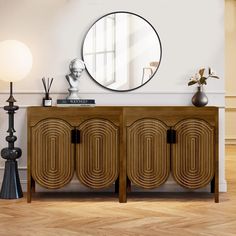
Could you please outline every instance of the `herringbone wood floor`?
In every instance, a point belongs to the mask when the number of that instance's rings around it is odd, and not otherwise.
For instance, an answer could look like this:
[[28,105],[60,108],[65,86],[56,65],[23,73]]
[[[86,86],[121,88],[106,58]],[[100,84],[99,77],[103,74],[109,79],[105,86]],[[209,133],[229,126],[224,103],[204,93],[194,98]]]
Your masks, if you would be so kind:
[[0,236],[19,236],[17,235],[50,236],[100,235],[115,236],[132,235],[139,236],[144,235],[167,236],[171,235],[180,236],[236,236],[236,147],[231,147],[226,148],[226,173],[228,184],[228,192],[220,195],[220,204],[214,203],[213,198],[210,194],[205,193],[189,194],[175,194],[171,193],[162,194],[156,193],[151,196],[146,194],[130,196],[127,204],[119,204],[116,197],[109,195],[87,195],[77,194],[72,196],[67,194],[57,195],[48,194],[41,196],[36,196],[31,204],[26,204],[26,199],[14,200],[0,200]]

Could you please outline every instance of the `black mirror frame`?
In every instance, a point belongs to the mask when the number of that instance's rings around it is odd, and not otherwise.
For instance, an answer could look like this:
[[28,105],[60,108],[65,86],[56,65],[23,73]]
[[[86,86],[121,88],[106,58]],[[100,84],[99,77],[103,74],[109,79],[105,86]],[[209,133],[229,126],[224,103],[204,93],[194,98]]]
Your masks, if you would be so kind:
[[89,28],[86,32],[86,33],[82,42],[81,55],[83,62],[84,60],[83,52],[84,44],[85,40],[88,33],[93,26],[101,19],[109,15],[119,13],[125,13],[134,15],[142,19],[149,24],[154,31],[159,41],[160,47],[160,58],[159,63],[155,71],[149,79],[144,83],[139,86],[136,87],[131,89],[123,90],[117,90],[109,88],[101,84],[94,78],[93,77],[89,72],[85,63],[85,68],[88,74],[92,79],[96,83],[102,87],[111,91],[118,92],[127,92],[135,90],[145,85],[146,84],[153,78],[160,66],[162,58],[162,46],[161,41],[159,35],[151,23],[143,17],[135,13],[130,12],[126,11],[116,11],[104,15],[98,18]]

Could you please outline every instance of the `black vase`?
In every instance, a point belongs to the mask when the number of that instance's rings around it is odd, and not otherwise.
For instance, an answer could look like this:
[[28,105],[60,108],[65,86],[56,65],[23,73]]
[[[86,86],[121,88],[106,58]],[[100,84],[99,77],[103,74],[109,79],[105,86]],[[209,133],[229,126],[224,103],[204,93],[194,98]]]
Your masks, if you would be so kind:
[[203,88],[202,86],[198,86],[197,88],[198,90],[192,98],[192,104],[197,107],[202,107],[206,105],[207,105],[208,101],[208,99],[206,95],[202,90],[204,90],[201,88]]

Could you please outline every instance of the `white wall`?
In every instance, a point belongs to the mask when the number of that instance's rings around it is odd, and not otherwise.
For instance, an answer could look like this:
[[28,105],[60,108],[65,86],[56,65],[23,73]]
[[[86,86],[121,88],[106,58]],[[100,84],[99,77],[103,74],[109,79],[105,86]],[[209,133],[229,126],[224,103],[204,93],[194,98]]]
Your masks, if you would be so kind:
[[[43,89],[41,81],[41,77],[54,77],[55,81],[52,87],[54,102],[56,98],[66,96],[68,86],[64,76],[68,71],[69,62],[76,57],[80,57],[82,41],[87,30],[95,20],[104,14],[120,10],[129,11],[139,14],[148,20],[158,32],[162,43],[163,53],[162,61],[158,71],[150,82],[141,88],[132,92],[120,93],[111,92],[100,87],[90,79],[85,72],[80,81],[81,98],[95,98],[98,105],[190,105],[192,95],[196,88],[187,86],[188,79],[202,66],[212,66],[221,78],[220,80],[211,80],[205,88],[209,98],[209,105],[215,105],[220,107],[220,190],[226,190],[226,186],[224,174],[224,0],[149,0],[145,1],[127,0],[23,0],[0,0],[0,41],[8,39],[14,39],[22,41],[28,45],[32,52],[34,60],[33,68],[29,76],[20,82],[15,83],[15,98],[20,102],[16,103],[21,106],[21,110],[16,114],[16,127],[18,139],[17,143],[23,150],[23,156],[19,161],[22,183],[26,183],[25,171],[26,165],[26,107],[30,105],[40,105],[43,94]],[[5,138],[7,126],[7,116],[2,109],[0,115],[0,148],[6,146]],[[7,82],[0,82],[0,106],[4,105],[7,98],[8,86]],[[4,163],[1,159],[0,163],[1,169]]]

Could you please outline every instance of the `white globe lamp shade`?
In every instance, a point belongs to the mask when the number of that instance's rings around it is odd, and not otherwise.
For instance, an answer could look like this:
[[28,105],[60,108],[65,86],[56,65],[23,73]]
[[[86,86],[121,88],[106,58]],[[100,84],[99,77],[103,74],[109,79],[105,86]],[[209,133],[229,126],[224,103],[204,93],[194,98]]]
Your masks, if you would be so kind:
[[27,76],[27,75],[30,71],[32,66],[32,57],[31,53],[29,49],[26,45],[21,42],[14,40],[8,40],[0,42],[0,79],[5,81],[14,82],[22,79]]

